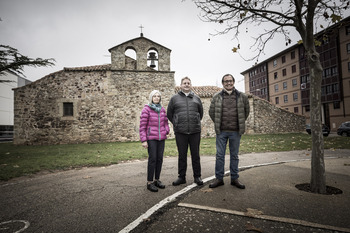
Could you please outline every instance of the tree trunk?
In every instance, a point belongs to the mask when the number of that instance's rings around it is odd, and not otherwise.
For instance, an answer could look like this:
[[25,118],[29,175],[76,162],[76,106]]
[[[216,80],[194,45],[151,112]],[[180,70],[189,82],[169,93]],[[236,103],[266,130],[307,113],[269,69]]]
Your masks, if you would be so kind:
[[310,98],[311,110],[310,114],[311,120],[312,144],[311,176],[311,180],[310,185],[312,192],[317,193],[326,194],[326,179],[325,175],[324,152],[324,143],[322,131],[321,108],[321,95],[322,73],[323,69],[320,62],[319,55],[315,50],[309,50],[308,56],[309,60],[310,80]]

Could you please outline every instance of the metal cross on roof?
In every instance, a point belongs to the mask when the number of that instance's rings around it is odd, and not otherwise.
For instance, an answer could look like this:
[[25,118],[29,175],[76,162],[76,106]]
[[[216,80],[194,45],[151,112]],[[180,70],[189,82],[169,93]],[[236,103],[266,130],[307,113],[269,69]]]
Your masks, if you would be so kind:
[[138,27],[141,28],[141,36],[143,36],[143,34],[142,30],[144,27],[142,25],[142,24]]

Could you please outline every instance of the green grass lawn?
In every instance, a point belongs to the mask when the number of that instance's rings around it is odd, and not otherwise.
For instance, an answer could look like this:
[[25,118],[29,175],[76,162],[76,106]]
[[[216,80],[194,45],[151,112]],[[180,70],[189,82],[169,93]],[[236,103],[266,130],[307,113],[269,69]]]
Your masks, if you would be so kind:
[[[112,143],[88,144],[53,145],[49,146],[17,146],[10,143],[0,143],[0,180],[8,180],[12,178],[33,174],[42,171],[48,171],[63,170],[88,166],[104,166],[119,163],[123,161],[147,158],[147,150],[142,147],[140,142],[116,142]],[[283,151],[311,149],[311,135],[301,133],[299,134],[280,134],[258,135],[243,135],[241,141],[240,154],[256,152]],[[350,149],[350,141],[349,137],[334,136],[324,138],[325,149]],[[215,156],[216,152],[215,143],[215,138],[202,138],[200,150],[201,155]],[[177,151],[176,144],[174,139],[168,139],[165,145],[165,156],[177,156]]]

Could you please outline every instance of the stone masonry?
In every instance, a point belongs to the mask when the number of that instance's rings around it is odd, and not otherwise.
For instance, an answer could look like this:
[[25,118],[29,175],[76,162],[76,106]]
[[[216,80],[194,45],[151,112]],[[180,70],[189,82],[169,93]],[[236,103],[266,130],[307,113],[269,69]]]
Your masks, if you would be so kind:
[[293,113],[270,103],[270,102],[260,98],[253,95],[248,95],[249,100],[250,104],[250,114],[247,120],[246,125],[246,134],[275,134],[282,133],[301,132],[305,132],[305,117],[301,115]]
[[[156,88],[162,93],[162,105],[166,108],[171,96],[178,91],[180,87],[175,87],[174,72],[170,70],[170,50],[142,36],[111,48],[112,64],[96,66],[69,68],[48,75],[28,85],[14,89],[14,144],[27,145],[91,143],[122,141],[138,141],[139,119],[142,108],[148,103],[149,93]],[[281,109],[268,102],[250,95],[251,112],[247,123],[247,134],[261,133],[304,132],[305,121],[304,117]],[[209,107],[212,96],[221,89],[217,87],[202,86],[204,87],[194,87],[193,91],[200,96],[204,107],[204,116],[202,122],[202,137],[215,137],[213,124],[208,114]],[[157,71],[147,66],[147,53],[151,50],[157,52],[158,64]],[[73,115],[64,115],[63,103],[71,103],[73,107]],[[130,58],[125,55],[126,49],[133,49],[136,53],[136,60]],[[175,138],[172,130],[169,138]]]

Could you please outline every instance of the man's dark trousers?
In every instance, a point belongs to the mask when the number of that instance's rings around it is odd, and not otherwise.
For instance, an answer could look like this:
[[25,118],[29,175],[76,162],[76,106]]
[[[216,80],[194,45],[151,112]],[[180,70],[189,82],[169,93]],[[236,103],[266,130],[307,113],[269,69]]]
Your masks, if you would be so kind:
[[175,133],[176,142],[178,150],[179,155],[178,164],[178,171],[179,177],[185,179],[186,175],[187,167],[187,160],[188,144],[190,147],[192,164],[193,172],[193,176],[196,177],[201,177],[201,169],[199,152],[199,148],[201,136],[201,133],[187,134]]

